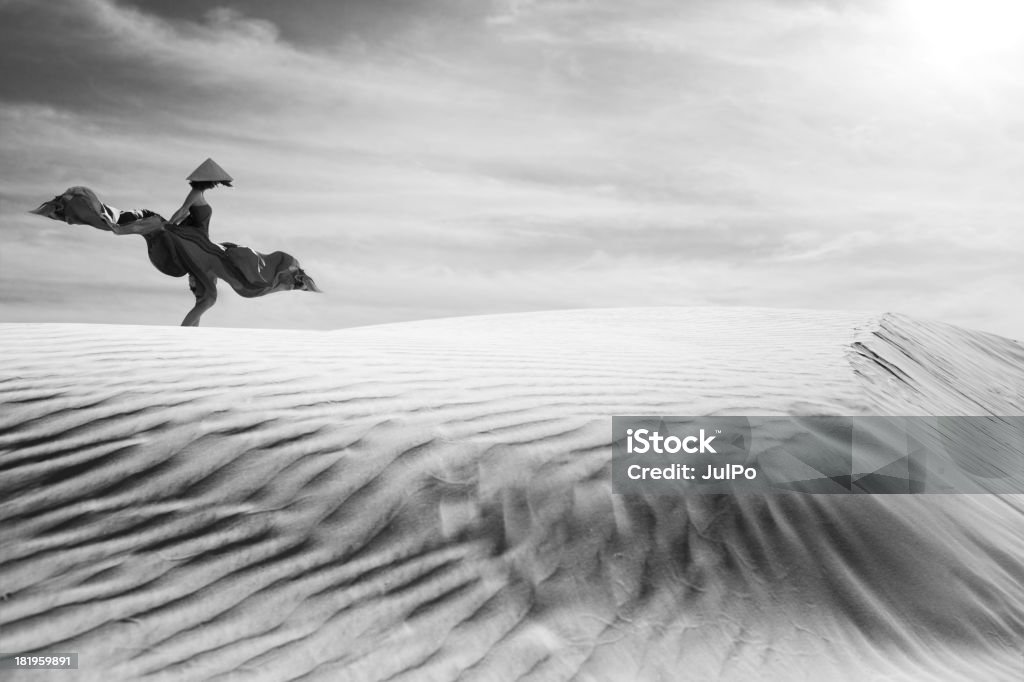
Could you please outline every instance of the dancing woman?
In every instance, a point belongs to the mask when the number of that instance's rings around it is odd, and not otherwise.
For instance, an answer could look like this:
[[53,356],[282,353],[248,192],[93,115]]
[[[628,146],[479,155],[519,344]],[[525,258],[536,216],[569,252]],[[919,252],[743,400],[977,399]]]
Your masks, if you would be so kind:
[[218,279],[225,280],[240,296],[255,297],[286,290],[320,291],[293,256],[279,251],[266,254],[231,243],[213,243],[209,237],[209,226],[212,210],[205,197],[205,192],[219,185],[231,186],[232,178],[210,158],[188,177],[191,188],[182,205],[168,221],[150,210],[122,211],[102,203],[89,188],[73,187],[31,212],[71,224],[84,224],[120,235],[135,234],[145,237],[150,260],[161,273],[176,277],[187,275],[197,302],[182,321],[182,326],[198,326],[200,317],[215,304],[217,296],[216,285]]
[[[168,222],[172,224],[195,228],[209,241],[209,222],[212,215],[212,210],[205,197],[205,191],[213,189],[219,185],[232,186],[233,178],[213,160],[209,158],[187,178],[191,188],[182,205],[172,216]],[[202,314],[214,306],[217,300],[216,277],[209,272],[204,271],[190,272],[188,280],[190,289],[197,301],[182,322],[182,326],[198,326]]]

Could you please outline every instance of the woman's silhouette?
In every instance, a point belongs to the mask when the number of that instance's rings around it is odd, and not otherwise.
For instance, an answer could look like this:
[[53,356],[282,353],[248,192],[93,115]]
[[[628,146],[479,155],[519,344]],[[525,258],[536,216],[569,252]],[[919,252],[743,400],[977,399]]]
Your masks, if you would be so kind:
[[120,235],[135,234],[145,237],[150,261],[161,272],[174,277],[189,276],[189,285],[197,301],[182,322],[182,326],[198,326],[201,316],[215,304],[217,297],[216,282],[221,278],[243,297],[255,297],[286,290],[320,291],[293,256],[284,252],[259,253],[249,248],[226,242],[218,244],[209,239],[209,226],[212,210],[205,197],[205,192],[219,185],[231,186],[232,178],[213,159],[208,159],[187,178],[191,188],[182,205],[168,221],[150,210],[122,211],[101,203],[95,193],[84,187],[73,187],[31,212],[71,224],[85,224]]
[[[230,187],[234,179],[209,157],[187,179],[191,188],[182,205],[172,216],[168,222],[198,230],[209,240],[209,222],[212,215],[212,210],[205,197],[205,191],[213,189],[221,184]],[[206,272],[189,272],[189,287],[196,299],[196,303],[183,320],[181,326],[198,326],[200,317],[216,303],[217,294],[215,277]]]

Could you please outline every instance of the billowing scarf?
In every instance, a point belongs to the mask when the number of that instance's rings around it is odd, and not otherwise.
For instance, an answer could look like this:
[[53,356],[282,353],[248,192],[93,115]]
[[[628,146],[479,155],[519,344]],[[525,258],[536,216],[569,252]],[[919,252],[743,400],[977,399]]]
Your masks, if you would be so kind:
[[252,298],[278,291],[292,290],[319,291],[314,282],[302,269],[297,259],[285,252],[259,253],[250,248],[230,243],[216,244],[201,230],[170,223],[154,212],[147,210],[119,210],[101,202],[93,191],[85,187],[71,187],[62,194],[34,209],[33,213],[70,224],[90,226],[117,234],[135,234],[145,237],[150,260],[161,273],[176,277],[199,273],[212,274],[228,283],[239,295]]

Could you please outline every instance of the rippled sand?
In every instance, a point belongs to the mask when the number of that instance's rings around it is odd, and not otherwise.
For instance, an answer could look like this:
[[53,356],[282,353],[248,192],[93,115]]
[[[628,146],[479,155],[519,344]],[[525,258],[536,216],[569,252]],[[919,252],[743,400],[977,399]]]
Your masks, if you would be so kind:
[[666,308],[558,312],[449,319],[327,332],[0,324],[0,652],[79,652],[79,672],[22,673],[14,679],[226,679],[733,680],[923,679],[1018,680],[1024,678],[1024,496],[755,496],[621,497],[610,491],[611,414],[1024,415],[1024,347],[1007,339],[899,316],[746,309]]

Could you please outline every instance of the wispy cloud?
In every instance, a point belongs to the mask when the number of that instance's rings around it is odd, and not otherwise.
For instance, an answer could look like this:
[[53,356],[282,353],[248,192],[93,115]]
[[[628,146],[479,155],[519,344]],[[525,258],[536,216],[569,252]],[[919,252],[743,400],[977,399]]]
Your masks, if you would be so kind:
[[[109,203],[172,212],[184,193],[183,176],[210,155],[237,177],[236,189],[214,194],[213,237],[294,252],[330,293],[323,297],[281,295],[254,302],[221,297],[209,324],[331,326],[431,316],[586,305],[719,304],[898,309],[1024,337],[1024,314],[1004,305],[1022,284],[1016,276],[1024,238],[1015,227],[1024,215],[1015,180],[1024,168],[1024,93],[996,62],[970,84],[930,68],[915,52],[899,16],[880,3],[747,0],[700,2],[582,0],[475,3],[318,2],[287,13],[271,2],[179,3],[86,1],[0,4],[0,48],[9,67],[0,78],[0,143],[3,147],[0,217],[6,245],[0,255],[0,318],[169,323],[191,303],[183,282],[161,276],[145,260],[141,240],[45,223],[24,211],[72,184],[92,185]],[[111,306],[105,290],[117,291],[123,305]]]

